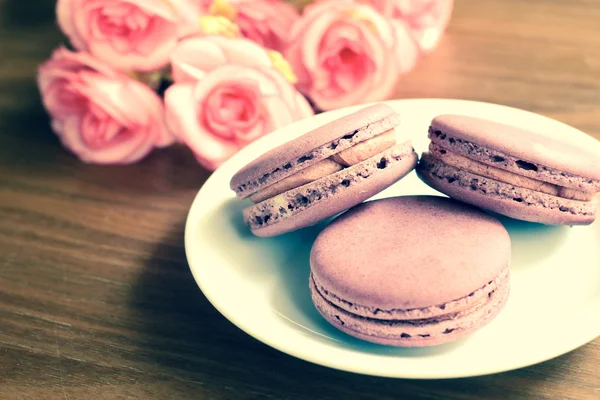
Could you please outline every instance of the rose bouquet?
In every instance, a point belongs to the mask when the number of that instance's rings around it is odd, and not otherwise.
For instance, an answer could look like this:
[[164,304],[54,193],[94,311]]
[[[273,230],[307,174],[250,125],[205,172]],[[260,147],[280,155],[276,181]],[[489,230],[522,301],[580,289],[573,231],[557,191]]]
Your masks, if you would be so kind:
[[412,70],[422,56],[436,47],[449,20],[453,4],[452,0],[126,0],[58,0],[56,9],[58,25],[68,39],[67,47],[59,47],[38,69],[38,83],[43,103],[52,120],[52,128],[64,146],[85,162],[109,164],[137,162],[156,148],[181,143],[191,148],[202,167],[213,170],[246,145],[278,128],[321,111],[391,98],[403,75]]

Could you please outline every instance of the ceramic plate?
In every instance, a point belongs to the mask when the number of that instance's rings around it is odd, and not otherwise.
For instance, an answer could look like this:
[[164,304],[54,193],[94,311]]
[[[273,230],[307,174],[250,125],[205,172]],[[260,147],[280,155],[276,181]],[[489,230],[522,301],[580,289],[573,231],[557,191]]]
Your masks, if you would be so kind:
[[[198,193],[188,216],[185,235],[185,246],[190,267],[200,288],[212,304],[235,325],[262,342],[292,356],[332,368],[370,375],[407,378],[446,378],[476,376],[520,368],[550,359],[570,351],[600,336],[600,221],[588,227],[549,227],[502,218],[512,238],[513,246],[511,296],[503,312],[487,326],[468,337],[449,344],[424,349],[404,349],[372,344],[350,337],[329,325],[318,313],[311,302],[308,287],[309,266],[308,261],[311,244],[324,224],[275,238],[255,238],[243,223],[240,211],[250,203],[237,200],[229,187],[229,180],[237,170],[266,151],[330,120],[358,109],[365,105],[323,114],[298,122],[261,139],[241,151],[215,172]],[[412,137],[417,153],[427,148],[427,125],[436,114],[455,113],[482,117],[534,129],[548,135],[556,135],[576,145],[599,147],[598,141],[559,122],[521,110],[485,103],[451,100],[418,99],[387,102],[402,115],[401,133]],[[440,194],[422,183],[413,173],[374,198],[415,194]]]

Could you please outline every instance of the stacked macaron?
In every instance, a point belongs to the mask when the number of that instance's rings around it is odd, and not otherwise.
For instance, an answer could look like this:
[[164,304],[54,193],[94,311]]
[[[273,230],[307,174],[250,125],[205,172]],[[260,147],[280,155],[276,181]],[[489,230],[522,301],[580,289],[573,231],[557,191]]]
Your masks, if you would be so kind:
[[551,138],[515,127],[466,116],[452,115],[441,115],[433,120],[429,129],[430,147],[422,156],[417,172],[421,179],[430,186],[455,199],[517,219],[551,225],[583,225],[592,223],[596,216],[597,204],[594,200],[596,193],[600,191],[600,161],[595,154]]
[[362,202],[388,187],[414,169],[418,159],[410,140],[396,140],[401,135],[395,131],[400,122],[398,114],[388,106],[381,104],[365,108],[307,133],[268,152],[243,168],[232,177],[230,185],[240,199],[248,198],[255,203],[243,211],[245,221],[256,236],[275,236],[315,224]]
[[511,242],[507,231],[499,221],[475,208],[443,197],[415,196],[404,196],[367,202],[345,213],[325,228],[316,239],[310,254],[311,275],[309,285],[313,301],[318,311],[335,327],[355,337],[376,343],[407,347],[432,346],[456,340],[486,325],[500,312],[506,303],[509,292],[509,267],[511,255]]
[[[305,134],[265,154],[243,168],[231,178],[230,186],[241,200],[248,198],[254,203],[243,211],[244,220],[256,236],[274,236],[310,226],[343,212],[320,232],[311,249],[309,289],[315,307],[328,322],[343,332],[363,340],[386,345],[409,347],[440,345],[465,336],[485,326],[501,312],[509,297],[511,248],[510,236],[499,220],[485,210],[530,222],[576,225],[594,223],[598,206],[595,195],[600,191],[600,156],[543,136],[511,126],[459,115],[443,115],[435,118],[429,128],[430,145],[419,161],[411,143],[397,129],[401,117],[391,108],[380,104],[362,109]],[[413,171],[414,167],[422,181],[450,197],[422,196],[404,196],[364,202]]]

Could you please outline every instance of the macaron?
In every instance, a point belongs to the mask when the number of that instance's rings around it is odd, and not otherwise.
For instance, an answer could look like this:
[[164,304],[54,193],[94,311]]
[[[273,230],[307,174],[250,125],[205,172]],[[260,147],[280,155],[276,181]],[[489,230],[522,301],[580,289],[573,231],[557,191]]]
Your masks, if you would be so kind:
[[401,179],[415,168],[418,158],[409,139],[403,138],[396,129],[400,122],[400,117],[394,109],[384,104],[377,104],[365,108],[319,127],[266,153],[241,169],[231,178],[230,187],[240,199],[249,198],[254,204],[243,210],[244,221],[255,235],[263,237],[275,236],[313,225],[361,203]]
[[481,329],[500,313],[507,301],[510,289],[509,272],[511,256],[511,242],[508,232],[497,219],[477,208],[445,197],[429,196],[403,196],[370,201],[357,206],[338,217],[318,235],[311,250],[309,287],[314,305],[321,315],[333,326],[350,335],[369,342],[402,347],[426,347],[451,342]]
[[550,225],[586,225],[594,222],[597,212],[598,200],[593,198],[600,190],[600,153],[579,148],[559,140],[513,126],[461,115],[442,115],[433,119],[429,128],[430,150],[423,154],[417,172],[420,179],[433,188],[455,199],[516,219]]

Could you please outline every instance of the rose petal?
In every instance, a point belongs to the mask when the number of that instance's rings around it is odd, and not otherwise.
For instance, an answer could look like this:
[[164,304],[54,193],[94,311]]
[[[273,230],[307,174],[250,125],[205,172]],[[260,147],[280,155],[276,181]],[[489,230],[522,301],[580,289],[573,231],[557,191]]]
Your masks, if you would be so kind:
[[172,132],[194,152],[199,162],[207,168],[212,168],[228,158],[238,150],[234,144],[219,139],[206,130],[198,123],[196,109],[199,105],[193,103],[195,87],[190,84],[175,84],[168,89],[165,94],[165,101],[167,120],[168,125]]
[[130,140],[116,140],[112,143],[103,149],[96,148],[92,149],[88,147],[82,139],[81,129],[82,127],[82,119],[73,117],[64,120],[62,124],[60,137],[63,144],[72,151],[79,156],[82,161],[93,163],[108,164],[121,164],[132,163],[137,161],[150,152],[153,145],[152,141],[148,140],[149,136],[142,133],[134,134],[130,135]]
[[227,60],[224,53],[219,45],[206,38],[193,38],[182,41],[173,51],[170,57],[172,66],[172,74],[175,83],[182,83],[193,82],[203,78],[206,72],[225,64]]
[[166,65],[170,54],[181,34],[181,26],[187,23],[180,9],[181,3],[177,0],[59,0],[57,4],[57,17],[60,27],[77,49],[88,51],[94,56],[121,70],[152,71],[158,70]]
[[293,6],[284,1],[262,0],[239,0],[231,2],[237,10],[236,23],[240,26],[241,30],[245,37],[249,38],[260,45],[278,51],[282,51],[290,40],[290,28],[299,18],[299,14]]

